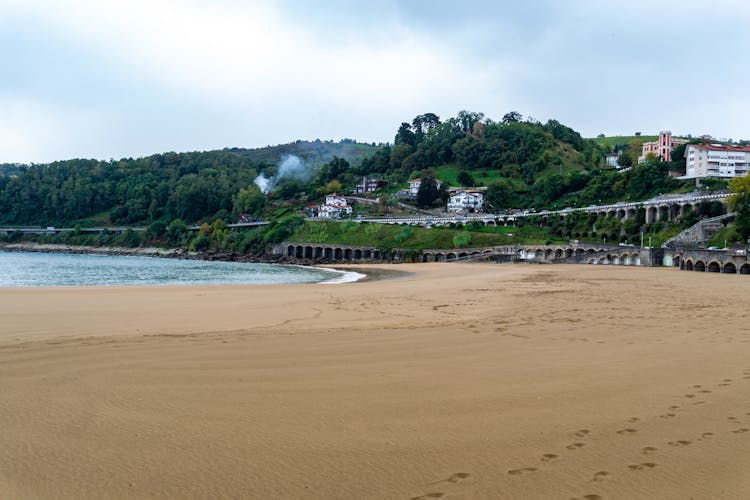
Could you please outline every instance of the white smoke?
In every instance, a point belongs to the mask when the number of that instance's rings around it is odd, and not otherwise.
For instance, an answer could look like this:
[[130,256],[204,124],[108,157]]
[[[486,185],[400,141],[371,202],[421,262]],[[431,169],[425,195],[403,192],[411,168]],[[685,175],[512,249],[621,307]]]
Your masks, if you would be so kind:
[[303,182],[308,182],[312,179],[314,172],[306,167],[304,160],[295,155],[285,155],[280,163],[276,174],[271,177],[267,177],[262,173],[253,181],[260,189],[263,194],[267,193],[276,187],[282,180],[297,180]]

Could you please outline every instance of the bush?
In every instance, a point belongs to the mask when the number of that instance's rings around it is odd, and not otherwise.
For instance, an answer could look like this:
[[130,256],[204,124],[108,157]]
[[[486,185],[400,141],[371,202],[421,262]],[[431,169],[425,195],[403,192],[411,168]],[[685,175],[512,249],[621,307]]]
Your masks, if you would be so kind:
[[406,225],[399,233],[398,232],[394,238],[396,242],[400,244],[407,240],[413,233],[413,229],[411,227],[407,226]]
[[207,250],[211,244],[211,239],[207,234],[203,233],[199,233],[190,243],[189,248],[190,251],[198,251],[198,252]]
[[466,247],[470,245],[472,240],[472,234],[468,231],[462,231],[453,237],[453,244],[455,248]]

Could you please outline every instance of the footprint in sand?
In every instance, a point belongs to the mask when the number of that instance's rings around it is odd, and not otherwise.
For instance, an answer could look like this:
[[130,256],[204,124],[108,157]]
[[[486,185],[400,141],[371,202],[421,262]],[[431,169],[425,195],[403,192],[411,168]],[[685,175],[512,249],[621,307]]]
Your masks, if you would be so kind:
[[593,477],[592,481],[597,482],[602,481],[611,474],[607,471],[599,471],[594,474]]
[[657,448],[652,446],[647,446],[641,449],[642,453],[647,455],[657,451]]
[[691,444],[691,441],[685,440],[679,440],[675,441],[670,441],[668,444],[671,446],[686,446]]
[[737,434],[744,433],[745,433],[749,431],[750,429],[746,428],[741,428],[739,429],[734,430],[731,432]]
[[670,410],[676,410],[680,408],[680,406],[674,405],[673,405],[668,408]]
[[576,442],[566,446],[566,449],[571,450],[577,450],[575,449],[583,448],[585,445],[585,443]]
[[713,436],[715,434],[711,432],[705,432],[701,434],[702,438],[709,438]]
[[640,420],[638,417],[631,417],[626,420],[630,423],[634,423]]
[[650,462],[646,463],[628,465],[629,470],[638,471],[656,468],[657,464],[655,463]]
[[527,468],[522,468],[518,469],[508,470],[508,474],[511,475],[519,475],[536,472],[538,469],[534,467],[525,467]]
[[685,394],[684,397],[689,398],[694,398],[695,396],[695,394]]
[[550,453],[547,453],[543,455],[541,459],[542,462],[549,462],[559,457],[558,456],[558,455]]
[[623,435],[636,433],[637,431],[636,429],[630,428],[626,428],[617,431],[617,434]]
[[457,483],[461,481],[470,477],[469,473],[462,472],[458,472],[451,475],[451,476],[444,480],[445,481],[452,483]]
[[445,496],[445,493],[441,492],[434,492],[432,493],[428,493],[424,495],[413,497],[409,500],[426,500],[438,498],[441,498]]
[[574,433],[575,436],[580,437],[584,437],[589,434],[590,434],[590,430],[586,429],[582,429]]
[[737,418],[733,416],[728,416],[727,419],[731,421],[733,421],[737,420]]
[[597,494],[588,494],[581,497],[574,497],[569,500],[601,500],[604,498],[603,497]]
[[676,417],[676,414],[672,413],[666,413],[668,414],[664,414],[660,415],[660,418],[672,418]]

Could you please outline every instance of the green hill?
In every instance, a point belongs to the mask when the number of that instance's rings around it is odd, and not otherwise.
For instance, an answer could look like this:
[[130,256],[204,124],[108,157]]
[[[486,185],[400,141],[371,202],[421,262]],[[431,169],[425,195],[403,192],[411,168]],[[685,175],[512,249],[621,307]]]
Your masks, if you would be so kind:
[[352,140],[345,139],[338,142],[317,140],[313,141],[296,141],[292,143],[251,149],[239,148],[228,148],[224,150],[243,157],[261,166],[277,165],[285,155],[295,155],[303,159],[310,166],[316,169],[331,161],[335,157],[346,159],[351,164],[358,165],[364,157],[371,155],[380,148],[373,144],[359,143]]

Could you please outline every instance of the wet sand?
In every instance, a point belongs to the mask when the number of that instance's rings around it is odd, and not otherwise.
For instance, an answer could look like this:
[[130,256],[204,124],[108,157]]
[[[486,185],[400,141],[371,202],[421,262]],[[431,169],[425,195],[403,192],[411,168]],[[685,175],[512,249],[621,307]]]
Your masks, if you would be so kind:
[[0,498],[313,498],[432,499],[436,498],[723,499],[748,498],[750,483],[750,278],[742,276],[603,266],[528,266],[464,264],[426,264],[396,267],[414,274],[400,279],[333,285],[63,289],[0,289]]

